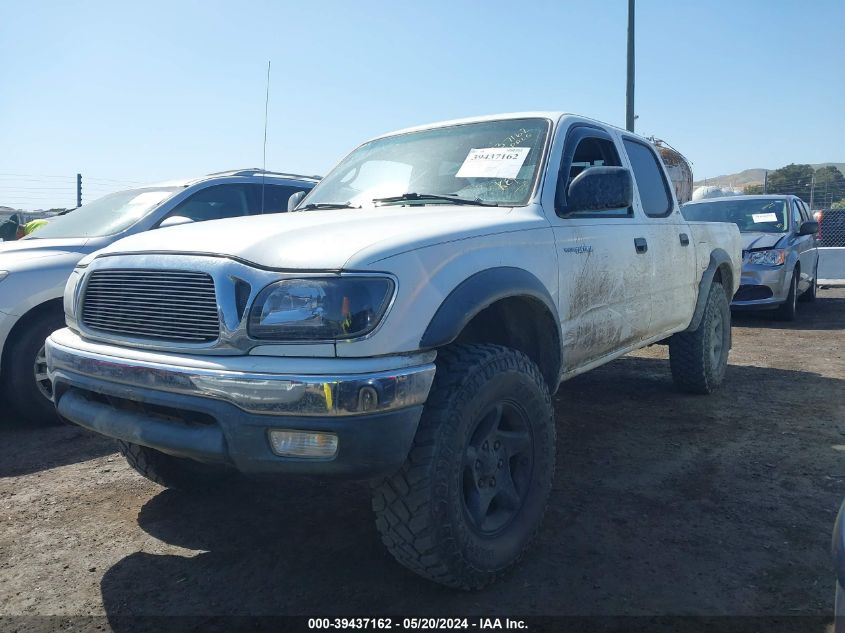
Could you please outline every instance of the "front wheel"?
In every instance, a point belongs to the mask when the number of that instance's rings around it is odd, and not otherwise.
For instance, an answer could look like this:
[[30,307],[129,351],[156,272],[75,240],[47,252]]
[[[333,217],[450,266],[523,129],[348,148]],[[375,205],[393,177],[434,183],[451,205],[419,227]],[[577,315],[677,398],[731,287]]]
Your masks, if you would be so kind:
[[798,301],[810,303],[815,301],[817,297],[817,272],[812,279],[810,287],[803,293],[798,297]]
[[695,331],[675,333],[670,339],[669,346],[670,364],[673,381],[678,388],[689,393],[709,394],[722,383],[726,370],[731,338],[731,321],[729,305],[723,286],[715,281],[710,288],[701,322]]
[[47,373],[45,346],[46,339],[54,331],[64,326],[64,317],[61,311],[48,310],[24,318],[30,320],[21,331],[10,342],[3,371],[4,377],[3,386],[6,399],[22,418],[36,424],[54,424],[59,422],[52,399],[52,386]]
[[776,309],[776,316],[778,320],[785,321],[794,321],[796,316],[797,304],[797,289],[799,277],[797,269],[793,273],[786,301]]
[[402,564],[421,576],[447,586],[476,590],[492,582],[516,563],[540,526],[552,485],[555,457],[554,415],[548,388],[537,366],[521,352],[495,345],[455,345],[438,353],[436,377],[408,458],[398,472],[374,484],[373,504],[377,526],[389,551]]

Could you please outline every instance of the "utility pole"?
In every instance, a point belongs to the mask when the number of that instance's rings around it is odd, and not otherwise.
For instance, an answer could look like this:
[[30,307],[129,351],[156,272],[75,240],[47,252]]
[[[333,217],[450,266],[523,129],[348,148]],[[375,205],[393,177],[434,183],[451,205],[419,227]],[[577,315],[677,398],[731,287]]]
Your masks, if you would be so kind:
[[82,177],[80,173],[77,173],[76,178],[76,206],[78,207],[82,206]]
[[627,75],[626,98],[626,129],[631,132],[634,132],[635,121],[634,106],[634,87],[635,65],[634,29],[635,19],[635,0],[628,0],[628,21],[627,44]]
[[763,194],[767,194],[767,192],[768,170],[764,170]]

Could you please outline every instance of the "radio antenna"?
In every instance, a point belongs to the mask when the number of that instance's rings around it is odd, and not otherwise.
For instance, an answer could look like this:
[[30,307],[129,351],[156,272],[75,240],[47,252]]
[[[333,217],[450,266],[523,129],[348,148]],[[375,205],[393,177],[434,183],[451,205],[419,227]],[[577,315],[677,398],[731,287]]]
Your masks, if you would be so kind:
[[263,145],[262,177],[261,198],[261,213],[263,214],[265,210],[265,185],[266,163],[266,152],[267,140],[268,118],[269,94],[270,77],[271,63],[268,59],[266,82],[265,103],[264,134]]

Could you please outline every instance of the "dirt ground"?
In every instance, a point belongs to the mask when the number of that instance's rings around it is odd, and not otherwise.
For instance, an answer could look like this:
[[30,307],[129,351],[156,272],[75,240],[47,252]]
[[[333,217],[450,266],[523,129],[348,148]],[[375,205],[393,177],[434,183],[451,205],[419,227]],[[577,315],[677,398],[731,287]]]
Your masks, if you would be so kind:
[[105,615],[101,627],[120,629],[121,616],[246,614],[377,615],[743,615],[831,615],[834,583],[829,552],[831,530],[845,487],[845,291],[824,290],[815,304],[802,304],[795,324],[779,323],[766,316],[742,316],[734,319],[734,344],[724,389],[709,397],[681,395],[672,389],[665,347],[655,346],[567,382],[556,396],[559,427],[558,468],[551,502],[538,541],[515,572],[493,587],[475,594],[451,591],[422,580],[396,564],[384,550],[375,531],[365,484],[290,479],[274,484],[240,483],[193,496],[162,489],[131,472],[108,440],[71,426],[31,429],[7,418],[0,432],[0,615]]

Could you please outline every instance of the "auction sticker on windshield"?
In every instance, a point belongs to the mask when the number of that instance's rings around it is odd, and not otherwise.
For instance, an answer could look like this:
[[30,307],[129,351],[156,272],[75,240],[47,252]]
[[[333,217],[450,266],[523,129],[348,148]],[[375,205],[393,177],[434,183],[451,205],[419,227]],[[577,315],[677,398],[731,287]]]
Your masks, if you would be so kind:
[[760,213],[758,214],[752,214],[752,218],[755,223],[779,222],[779,219],[776,213]]
[[465,160],[456,174],[456,177],[463,178],[479,177],[484,178],[516,178],[531,149],[527,147],[501,148],[478,148],[471,149]]

